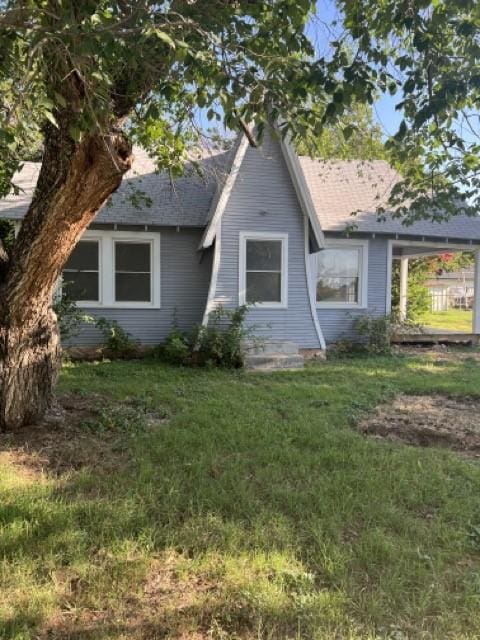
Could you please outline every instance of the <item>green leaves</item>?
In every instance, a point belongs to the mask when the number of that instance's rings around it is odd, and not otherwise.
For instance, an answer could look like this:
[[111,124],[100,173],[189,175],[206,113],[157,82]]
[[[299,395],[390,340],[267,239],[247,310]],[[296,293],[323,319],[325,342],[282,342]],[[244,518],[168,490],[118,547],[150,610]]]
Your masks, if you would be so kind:
[[336,7],[343,16],[344,35],[329,42],[328,52],[319,56],[307,35],[307,23],[317,8],[315,0],[212,1],[189,3],[140,3],[130,0],[120,3],[98,0],[78,3],[45,1],[26,4],[19,24],[0,33],[0,91],[7,96],[9,120],[0,112],[0,130],[12,132],[16,142],[4,143],[4,148],[19,148],[44,122],[63,128],[77,144],[86,132],[106,132],[121,125],[156,154],[159,166],[176,169],[198,123],[198,110],[208,119],[238,130],[240,120],[255,122],[261,132],[272,119],[282,123],[282,133],[321,147],[320,137],[327,135],[324,147],[341,154],[349,153],[348,144],[384,157],[383,142],[375,127],[367,127],[358,107],[373,104],[379,93],[398,95],[397,106],[403,121],[385,147],[405,178],[404,194],[414,203],[415,215],[431,216],[433,195],[444,207],[461,193],[467,201],[480,205],[479,149],[480,61],[480,20],[478,4],[470,0],[419,0],[412,11],[398,0],[336,0]]

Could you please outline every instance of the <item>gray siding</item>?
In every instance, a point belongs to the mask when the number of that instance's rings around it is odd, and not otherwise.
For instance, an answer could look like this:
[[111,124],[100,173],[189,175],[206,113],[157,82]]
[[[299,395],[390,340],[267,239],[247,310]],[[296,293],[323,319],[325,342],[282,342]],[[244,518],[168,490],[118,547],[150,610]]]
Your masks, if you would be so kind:
[[343,338],[354,339],[358,337],[353,326],[356,318],[367,313],[378,316],[386,314],[386,307],[388,244],[388,239],[370,239],[368,257],[368,309],[359,310],[317,309],[317,315],[327,344]]
[[[116,321],[143,344],[157,344],[163,341],[171,330],[175,314],[181,329],[186,330],[201,322],[207,298],[212,262],[212,251],[204,252],[203,257],[197,250],[203,230],[176,230],[172,228],[161,230],[160,253],[161,268],[160,281],[160,309],[85,309],[90,316],[101,316]],[[80,334],[70,341],[76,345],[91,345],[101,343],[101,334],[93,325],[85,325]]]
[[320,347],[311,313],[307,288],[304,252],[304,218],[278,142],[267,138],[260,149],[249,148],[228,202],[220,225],[221,243],[220,261],[216,291],[212,303],[234,309],[239,303],[239,237],[241,232],[271,232],[288,233],[288,309],[250,309],[248,316],[248,324],[255,327],[255,335],[277,339],[293,340],[302,348],[316,348]]

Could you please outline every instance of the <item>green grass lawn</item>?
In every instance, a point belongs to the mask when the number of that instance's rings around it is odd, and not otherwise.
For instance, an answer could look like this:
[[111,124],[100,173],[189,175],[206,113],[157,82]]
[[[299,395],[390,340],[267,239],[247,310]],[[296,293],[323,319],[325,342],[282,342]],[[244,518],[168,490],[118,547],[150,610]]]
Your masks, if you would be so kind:
[[[330,361],[309,366],[302,372],[284,372],[266,375],[176,368],[149,361],[67,365],[61,377],[60,392],[99,397],[104,408],[96,421],[87,420],[68,441],[72,464],[49,474],[29,464],[29,456],[48,457],[51,449],[4,452],[0,468],[0,638],[7,639],[244,639],[471,639],[480,637],[480,465],[445,450],[409,447],[359,435],[351,426],[365,412],[399,392],[479,395],[480,365],[472,358],[436,362],[423,355],[418,359],[406,357]],[[74,452],[87,464],[76,465]]]
[[467,310],[451,309],[444,312],[431,312],[424,315],[421,319],[421,324],[427,327],[431,327],[437,329],[444,329],[450,331],[454,331],[472,333],[472,310]]

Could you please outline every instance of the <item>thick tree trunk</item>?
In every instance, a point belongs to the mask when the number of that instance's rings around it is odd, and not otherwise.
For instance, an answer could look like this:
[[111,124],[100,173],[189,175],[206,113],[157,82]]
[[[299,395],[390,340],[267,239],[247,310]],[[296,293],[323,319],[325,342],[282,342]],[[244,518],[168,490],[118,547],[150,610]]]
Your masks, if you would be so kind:
[[109,135],[88,135],[78,144],[72,140],[66,127],[51,127],[46,138],[46,147],[36,191],[21,228],[8,262],[3,264],[0,291],[0,429],[12,429],[39,419],[52,404],[54,388],[60,361],[60,345],[56,319],[51,307],[52,291],[64,265],[83,232],[110,195],[117,189],[131,162],[131,148],[122,134],[116,132]]
[[33,331],[25,331],[4,326],[0,328],[0,360],[2,386],[0,392],[0,420],[3,427],[10,429],[38,421],[52,405],[53,394],[60,362],[61,350],[55,314],[50,309],[39,321]]

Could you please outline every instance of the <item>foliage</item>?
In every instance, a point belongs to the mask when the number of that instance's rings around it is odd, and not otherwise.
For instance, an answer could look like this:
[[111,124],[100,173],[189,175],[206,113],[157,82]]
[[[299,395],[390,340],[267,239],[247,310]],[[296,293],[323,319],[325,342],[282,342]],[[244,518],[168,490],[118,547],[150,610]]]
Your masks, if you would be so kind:
[[436,256],[423,258],[424,261],[429,274],[434,275],[435,273],[440,274],[444,272],[453,272],[471,268],[474,263],[474,257],[473,252],[445,252]]
[[344,26],[352,37],[356,58],[377,71],[377,78],[391,94],[400,96],[396,106],[403,116],[398,132],[387,142],[387,147],[395,160],[404,166],[404,181],[394,189],[392,204],[396,206],[396,214],[410,222],[423,216],[441,220],[462,210],[472,214],[480,204],[480,122],[478,115],[480,88],[478,69],[480,59],[478,2],[474,0],[451,0],[426,1],[408,8],[396,0],[379,3],[371,0],[339,0],[338,5],[344,13]]
[[[108,2],[104,0],[84,2],[46,0],[24,3],[0,0],[0,88],[8,103],[0,117],[0,177],[3,194],[19,158],[17,150],[47,124],[62,127],[75,143],[90,133],[107,132],[122,125],[134,140],[142,141],[157,159],[160,167],[178,171],[187,151],[193,112],[201,108],[209,121],[237,131],[255,120],[261,134],[267,122],[279,121],[283,136],[289,133],[297,140],[318,140],[323,154],[349,154],[332,129],[338,122],[346,141],[360,135],[361,154],[380,153],[375,134],[375,148],[369,150],[361,133],[364,122],[371,125],[370,104],[384,91],[399,96],[396,107],[404,116],[398,131],[386,144],[396,164],[405,168],[405,180],[395,191],[396,214],[410,221],[420,216],[441,219],[479,202],[480,158],[478,106],[480,94],[478,67],[480,58],[478,5],[474,0],[428,1],[406,8],[397,0],[380,3],[372,0],[336,0],[343,25],[342,37],[329,40],[322,55],[317,53],[306,28],[318,8],[314,0],[223,1],[175,3]],[[404,196],[412,197],[407,207]]]
[[245,320],[249,305],[244,305],[232,310],[220,307],[211,312],[207,326],[199,325],[190,333],[183,332],[175,325],[161,349],[161,357],[168,362],[178,364],[192,364],[200,366],[209,365],[230,368],[237,368],[243,366],[243,344],[246,339],[252,337],[253,329],[245,327]]
[[75,300],[71,297],[69,289],[68,283],[63,283],[60,291],[54,295],[52,307],[56,314],[59,325],[61,339],[64,341],[70,338],[77,336],[83,323],[90,323],[94,322],[93,318],[89,315],[83,312],[78,306]]
[[374,122],[372,109],[370,105],[355,102],[339,117],[338,121],[325,127],[320,135],[314,139],[300,139],[297,144],[297,152],[302,155],[309,155],[326,160],[388,160],[388,156],[384,145],[382,131],[379,125]]
[[176,326],[174,326],[163,344],[159,349],[159,353],[162,360],[172,364],[190,364],[192,357],[193,347],[191,337],[186,333],[182,331]]
[[331,360],[357,357],[366,353],[358,341],[354,341],[344,336],[332,344],[327,346],[327,358]]
[[[408,286],[407,305],[407,321],[415,323],[426,313],[431,309],[431,300],[429,292],[427,288],[424,284],[430,272],[430,266],[423,258],[409,260]],[[399,317],[400,295],[400,261],[394,260],[392,268],[392,313],[397,318]]]
[[0,239],[3,246],[7,253],[10,252],[15,240],[15,229],[14,225],[10,220],[4,219],[0,219]]
[[[418,322],[431,310],[431,298],[425,282],[428,278],[445,271],[451,272],[471,267],[473,263],[473,254],[469,252],[457,252],[451,253],[447,252],[434,256],[422,257],[414,259],[409,259],[407,312],[407,321]],[[392,272],[392,308],[395,315],[399,315],[399,302],[400,268],[399,261],[394,261]]]
[[131,357],[137,354],[138,350],[138,344],[126,330],[122,328],[120,324],[116,320],[112,320],[101,317],[96,319],[95,326],[100,330],[103,335],[105,348],[112,357],[127,358]]
[[391,341],[393,330],[392,317],[383,315],[377,316],[370,314],[363,314],[355,319],[354,324],[355,328],[359,335],[366,339],[364,346],[367,352],[372,355],[385,355],[391,353]]

